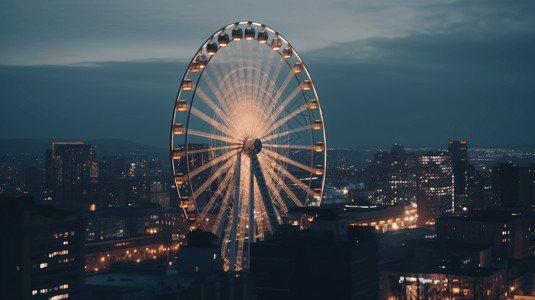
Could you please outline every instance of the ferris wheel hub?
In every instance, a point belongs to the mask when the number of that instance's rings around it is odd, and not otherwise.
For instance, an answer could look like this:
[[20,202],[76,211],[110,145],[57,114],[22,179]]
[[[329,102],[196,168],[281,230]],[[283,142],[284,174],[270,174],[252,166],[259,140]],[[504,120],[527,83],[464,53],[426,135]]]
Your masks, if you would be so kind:
[[243,145],[243,149],[246,154],[250,155],[257,154],[261,151],[262,147],[262,143],[260,139],[258,138],[252,139],[254,138],[248,138],[244,141]]

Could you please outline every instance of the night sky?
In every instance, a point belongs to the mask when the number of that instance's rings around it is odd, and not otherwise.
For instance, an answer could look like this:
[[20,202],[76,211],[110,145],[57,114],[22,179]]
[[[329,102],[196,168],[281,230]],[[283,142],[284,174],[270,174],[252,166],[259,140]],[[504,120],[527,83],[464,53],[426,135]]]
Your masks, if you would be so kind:
[[180,80],[192,55],[207,37],[224,25],[240,20],[253,20],[270,26],[284,35],[301,55],[313,78],[324,110],[328,147],[383,147],[396,142],[411,146],[445,147],[448,139],[467,139],[472,146],[516,146],[535,143],[535,2],[530,0],[500,1],[356,1],[352,0],[336,1],[197,1],[93,0],[89,1],[29,0],[0,0],[0,138],[41,138],[68,139],[124,138],[162,148],[168,147],[172,111]]

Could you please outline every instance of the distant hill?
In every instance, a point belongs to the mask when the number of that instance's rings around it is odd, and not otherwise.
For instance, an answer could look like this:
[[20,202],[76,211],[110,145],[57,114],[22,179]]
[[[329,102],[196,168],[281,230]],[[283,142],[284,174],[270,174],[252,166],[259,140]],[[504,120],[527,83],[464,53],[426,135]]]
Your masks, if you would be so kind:
[[5,153],[24,152],[32,154],[44,154],[45,150],[51,148],[52,142],[57,141],[65,142],[74,141],[80,141],[97,147],[97,155],[100,156],[115,153],[124,153],[134,151],[140,151],[156,153],[163,153],[169,151],[163,147],[159,148],[122,139],[97,139],[93,140],[57,139],[0,139],[0,153]]

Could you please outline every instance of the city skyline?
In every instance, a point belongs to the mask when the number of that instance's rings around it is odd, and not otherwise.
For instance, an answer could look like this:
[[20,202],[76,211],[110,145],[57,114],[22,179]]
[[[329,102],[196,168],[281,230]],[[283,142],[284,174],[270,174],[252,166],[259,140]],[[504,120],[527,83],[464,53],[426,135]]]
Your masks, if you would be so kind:
[[[505,4],[501,2],[440,2],[432,4],[412,1],[402,6],[388,1],[372,4],[342,2],[302,6],[297,3],[291,3],[286,11],[278,9],[282,4],[241,6],[237,9],[230,3],[223,3],[221,10],[210,10],[208,4],[163,7],[140,3],[123,10],[124,3],[80,5],[50,2],[30,6],[23,2],[10,3],[3,1],[0,76],[3,80],[1,111],[3,131],[0,138],[45,138],[82,140],[102,138],[122,138],[161,148],[168,148],[172,108],[180,79],[196,47],[222,24],[247,18],[264,22],[284,34],[302,55],[314,79],[324,109],[328,147],[388,146],[394,142],[416,147],[440,147],[445,140],[467,139],[475,147],[510,147],[535,144],[533,137],[524,133],[535,131],[535,122],[530,114],[535,108],[529,98],[532,93],[534,35],[530,29],[535,21],[529,13],[532,3],[521,1]],[[298,8],[312,18],[311,22],[297,22],[294,16]],[[190,15],[205,15],[206,22],[195,22]]]
[[81,2],[54,0],[34,2],[0,0],[0,171],[0,280],[4,286],[0,299],[218,299],[222,300],[269,299],[535,299],[535,102],[531,99],[535,91],[535,21],[533,1],[390,0],[274,1],[243,3],[228,0],[203,2],[122,0]]

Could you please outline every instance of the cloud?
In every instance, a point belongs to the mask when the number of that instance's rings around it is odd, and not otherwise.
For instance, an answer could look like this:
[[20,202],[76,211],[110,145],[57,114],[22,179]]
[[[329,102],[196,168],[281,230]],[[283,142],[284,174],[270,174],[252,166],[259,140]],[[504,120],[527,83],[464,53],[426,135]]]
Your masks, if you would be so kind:
[[330,47],[310,52],[304,55],[317,87],[323,104],[327,110],[326,123],[328,136],[335,144],[347,146],[360,145],[382,145],[389,142],[400,142],[415,146],[438,145],[450,139],[465,138],[479,145],[512,145],[533,142],[533,137],[524,133],[535,131],[535,121],[530,115],[535,109],[535,104],[532,99],[535,89],[532,83],[535,76],[535,34],[526,30],[508,35],[488,35],[475,39],[469,34],[416,35],[392,39],[378,38],[337,44]]
[[286,1],[280,0],[246,3],[234,0],[210,1],[185,1],[163,0],[150,2],[142,0],[111,0],[75,1],[51,0],[44,1],[22,0],[15,1],[0,0],[0,64],[16,65],[67,64],[100,61],[127,61],[165,58],[170,59],[187,59],[210,34],[226,24],[245,19],[259,21],[271,26],[286,36],[297,49],[320,49],[336,43],[374,38],[389,38],[404,37],[419,34],[434,34],[470,31],[474,33],[496,23],[495,30],[505,31],[517,28],[533,28],[533,18],[530,13],[534,7],[533,1],[432,1],[410,0],[401,2],[393,0],[369,1],[324,1],[320,0],[298,1]]

